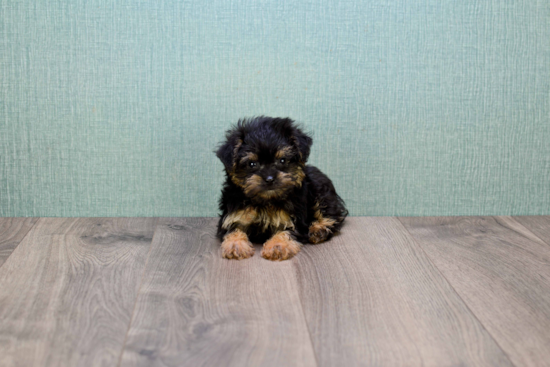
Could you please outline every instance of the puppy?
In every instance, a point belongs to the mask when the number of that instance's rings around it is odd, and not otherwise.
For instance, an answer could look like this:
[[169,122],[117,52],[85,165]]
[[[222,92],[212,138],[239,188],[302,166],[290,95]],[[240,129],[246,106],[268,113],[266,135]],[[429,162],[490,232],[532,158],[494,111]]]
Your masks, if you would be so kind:
[[338,196],[330,179],[317,168],[306,165],[313,139],[298,128],[290,118],[272,118],[263,116],[250,119],[242,119],[230,130],[226,132],[226,139],[216,152],[217,157],[222,161],[225,167],[226,177],[220,201],[221,216],[219,221],[217,235],[222,241],[222,257],[230,259],[245,259],[254,255],[254,249],[251,242],[264,243],[261,255],[268,260],[287,260],[299,252],[302,243],[308,242],[316,244],[328,240],[340,229],[347,214],[343,200]]

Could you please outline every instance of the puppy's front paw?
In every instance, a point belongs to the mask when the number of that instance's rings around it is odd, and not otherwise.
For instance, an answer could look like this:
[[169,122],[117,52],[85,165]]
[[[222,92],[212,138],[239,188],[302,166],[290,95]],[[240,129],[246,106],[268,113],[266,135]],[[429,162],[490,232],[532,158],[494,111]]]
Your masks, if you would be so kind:
[[251,243],[248,240],[248,238],[245,233],[239,230],[237,230],[226,235],[221,245],[223,258],[240,260],[248,258],[254,255],[255,250]]
[[275,235],[264,244],[263,249],[261,253],[262,257],[274,261],[278,261],[290,259],[300,251],[300,244],[292,238],[288,232],[284,231],[285,232],[280,232]]

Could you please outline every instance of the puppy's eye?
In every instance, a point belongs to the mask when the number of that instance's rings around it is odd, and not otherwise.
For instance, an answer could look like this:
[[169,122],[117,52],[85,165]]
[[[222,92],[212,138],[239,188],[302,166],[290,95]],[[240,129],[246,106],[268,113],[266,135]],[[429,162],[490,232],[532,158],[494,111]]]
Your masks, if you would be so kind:
[[286,159],[285,158],[281,158],[280,161],[281,165],[282,164],[286,163]]
[[249,166],[252,167],[256,167],[257,166],[257,162],[249,162]]

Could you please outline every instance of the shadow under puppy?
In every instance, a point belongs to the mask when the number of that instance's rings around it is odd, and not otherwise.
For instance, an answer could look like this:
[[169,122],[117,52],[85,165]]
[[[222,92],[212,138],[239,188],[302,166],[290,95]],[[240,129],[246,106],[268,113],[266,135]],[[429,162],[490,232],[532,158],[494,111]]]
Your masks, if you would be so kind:
[[253,256],[255,250],[250,242],[263,243],[262,257],[271,260],[286,260],[298,253],[302,242],[320,243],[331,238],[334,233],[340,229],[345,218],[348,213],[341,198],[337,194],[330,179],[317,168],[306,165],[313,139],[295,125],[293,119],[261,117],[240,120],[226,135],[226,140],[215,153],[225,166],[226,177],[220,201],[221,216],[219,221],[217,235],[222,241],[222,256],[229,259],[244,259]]

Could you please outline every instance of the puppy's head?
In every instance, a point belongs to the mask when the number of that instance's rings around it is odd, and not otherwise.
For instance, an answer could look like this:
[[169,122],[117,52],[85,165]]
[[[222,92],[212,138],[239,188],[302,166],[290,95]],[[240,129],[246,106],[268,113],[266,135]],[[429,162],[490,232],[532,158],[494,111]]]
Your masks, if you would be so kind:
[[298,128],[290,118],[273,118],[261,116],[256,118],[240,120],[226,135],[226,140],[215,153],[223,163],[227,172],[233,183],[242,188],[246,196],[256,201],[264,202],[274,199],[284,199],[293,188],[300,187],[305,176],[303,169],[309,155],[312,139]]

